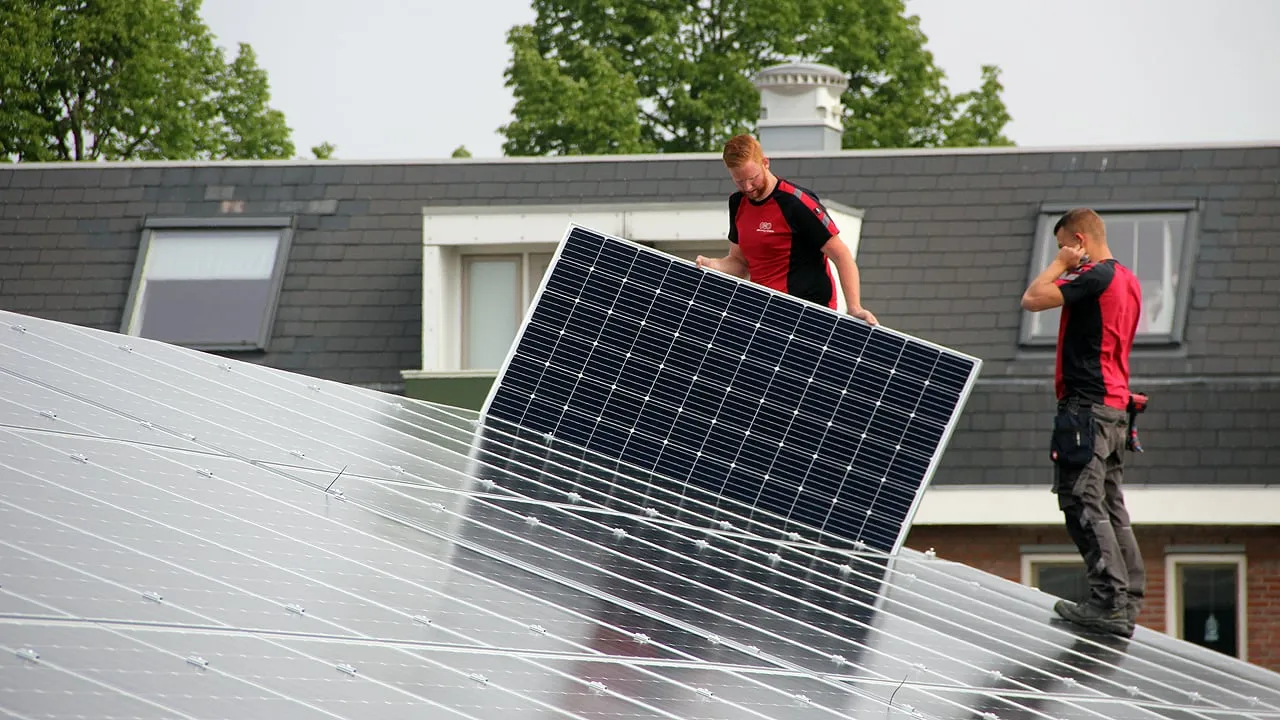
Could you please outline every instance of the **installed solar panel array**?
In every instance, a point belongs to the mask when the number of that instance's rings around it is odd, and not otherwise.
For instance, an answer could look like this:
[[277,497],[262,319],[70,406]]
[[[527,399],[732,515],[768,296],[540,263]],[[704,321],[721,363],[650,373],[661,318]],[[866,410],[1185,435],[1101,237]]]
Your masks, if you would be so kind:
[[828,542],[842,540],[886,551],[898,548],[981,364],[978,360],[721,274],[701,271],[686,261],[581,227],[570,228],[484,410],[486,425],[519,440],[546,438],[604,457],[608,469],[648,471],[701,489],[758,522]]
[[0,312],[0,715],[21,718],[437,718],[527,720],[756,718],[760,720],[1005,718],[1238,720],[1280,718],[1280,676],[1142,628],[1130,642],[1050,623],[1050,598],[1031,589],[917,552],[851,554],[767,534],[770,526],[747,523],[725,531],[706,507],[601,468],[599,456],[562,454],[552,445],[503,446],[500,432],[481,438],[501,464],[477,449],[473,413],[389,396],[132,338]]

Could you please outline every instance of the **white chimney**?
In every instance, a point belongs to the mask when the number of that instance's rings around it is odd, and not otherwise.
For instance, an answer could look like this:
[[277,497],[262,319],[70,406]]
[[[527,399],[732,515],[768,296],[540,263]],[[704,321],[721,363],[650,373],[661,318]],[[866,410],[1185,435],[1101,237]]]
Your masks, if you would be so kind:
[[839,99],[848,85],[847,75],[836,68],[822,64],[788,63],[766,68],[755,75],[752,80],[761,94],[761,114],[757,124],[759,140],[766,152],[795,150],[836,151],[841,149],[843,107]]

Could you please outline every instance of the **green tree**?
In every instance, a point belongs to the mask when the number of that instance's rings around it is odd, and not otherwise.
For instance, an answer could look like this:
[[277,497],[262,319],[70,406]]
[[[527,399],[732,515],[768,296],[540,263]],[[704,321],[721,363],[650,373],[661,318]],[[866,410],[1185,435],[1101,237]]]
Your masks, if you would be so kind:
[[997,146],[1013,145],[1012,141],[1000,132],[1011,119],[1006,107],[999,97],[1003,87],[999,80],[1000,69],[993,65],[983,65],[982,70],[982,83],[978,89],[956,97],[957,116],[950,127],[944,144],[952,147]]
[[845,94],[845,147],[924,147],[961,144],[1010,144],[1001,132],[1009,117],[999,93],[998,70],[992,67],[979,89],[956,96],[948,90],[944,73],[936,66],[916,17],[907,15],[901,0],[615,0],[534,0],[535,22],[514,27],[507,36],[513,53],[505,77],[515,97],[512,122],[502,127],[507,155],[714,151],[733,133],[754,130],[760,100],[750,76],[767,66],[786,61],[824,62],[847,72],[851,83]]
[[268,79],[249,45],[240,45],[238,55],[230,63],[199,16],[200,0],[5,0],[0,3],[0,159],[22,161],[262,158],[288,158],[295,152],[283,114],[269,107]]
[[[551,46],[532,26],[515,26],[508,35],[514,58],[508,73],[508,84],[516,90],[515,121],[500,129],[506,138],[503,151],[508,155],[637,153],[647,149],[641,141],[641,120],[638,114],[638,103],[641,96],[636,76],[618,68],[619,63],[606,52],[598,51],[588,42],[574,42],[562,49]],[[582,2],[586,10],[592,7],[591,2]]]
[[466,147],[465,145],[460,145],[452,152],[451,157],[454,158],[471,158],[472,154]]
[[332,159],[337,147],[328,141],[324,141],[318,145],[312,147],[311,151],[315,159],[320,160],[325,160]]

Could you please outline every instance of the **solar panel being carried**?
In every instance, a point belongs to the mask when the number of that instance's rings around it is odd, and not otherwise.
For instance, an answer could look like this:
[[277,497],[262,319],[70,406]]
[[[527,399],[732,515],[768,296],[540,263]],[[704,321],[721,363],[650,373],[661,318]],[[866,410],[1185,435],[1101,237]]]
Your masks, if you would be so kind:
[[610,458],[538,436],[517,440],[495,429],[476,435],[476,413],[373,392],[115,334],[0,311],[0,716],[20,718],[272,718],[552,720],[830,720],[845,719],[1280,720],[1280,675],[1141,627],[1130,641],[1054,623],[1049,595],[905,547],[894,554],[823,547],[717,507],[711,491],[686,492],[654,473],[610,470]]
[[579,226],[571,226],[551,265],[483,411],[485,425],[516,440],[547,439],[608,458],[610,470],[650,472],[706,492],[714,504],[781,531],[830,543],[842,541],[888,552],[898,548],[980,368],[980,360],[720,273],[700,270],[690,262]]

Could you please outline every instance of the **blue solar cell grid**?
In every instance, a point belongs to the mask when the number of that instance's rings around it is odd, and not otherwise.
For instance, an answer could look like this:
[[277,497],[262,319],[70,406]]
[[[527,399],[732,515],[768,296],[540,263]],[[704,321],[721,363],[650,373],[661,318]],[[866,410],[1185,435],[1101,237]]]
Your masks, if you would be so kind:
[[843,539],[891,552],[897,547],[978,370],[979,360],[708,270],[653,250],[576,226],[567,235],[485,407],[486,422],[504,422],[706,490],[751,509],[751,516],[787,525],[797,523]]

